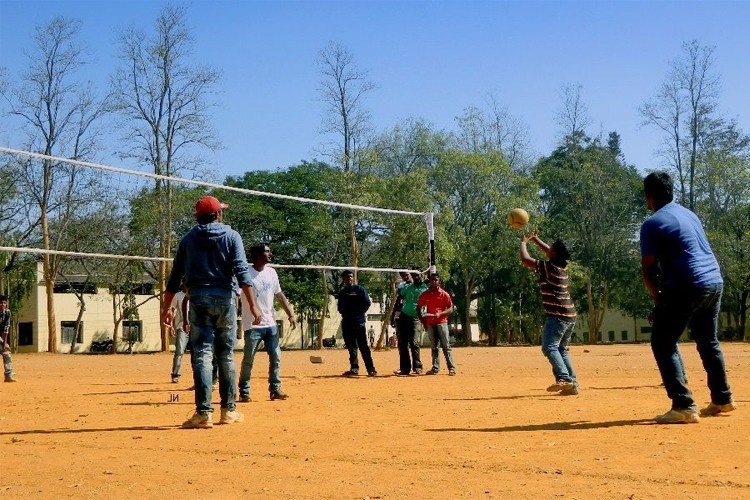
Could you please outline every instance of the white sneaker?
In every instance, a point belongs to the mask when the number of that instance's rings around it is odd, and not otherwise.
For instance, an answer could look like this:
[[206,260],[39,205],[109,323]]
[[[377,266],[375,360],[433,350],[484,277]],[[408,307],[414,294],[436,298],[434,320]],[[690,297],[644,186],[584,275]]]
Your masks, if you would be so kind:
[[202,413],[196,411],[193,416],[182,424],[182,428],[187,429],[205,429],[213,427],[212,417],[212,413]]
[[237,410],[230,410],[226,408],[221,408],[221,418],[218,424],[229,424],[243,422],[244,420],[244,415]]

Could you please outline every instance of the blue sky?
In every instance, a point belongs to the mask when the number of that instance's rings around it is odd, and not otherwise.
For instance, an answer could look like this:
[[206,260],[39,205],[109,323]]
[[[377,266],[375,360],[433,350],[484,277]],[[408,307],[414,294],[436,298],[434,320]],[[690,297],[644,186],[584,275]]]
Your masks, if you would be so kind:
[[[493,93],[511,114],[525,122],[536,155],[550,154],[560,134],[554,117],[561,104],[560,87],[581,84],[591,120],[589,134],[620,132],[626,160],[642,169],[658,166],[656,130],[641,127],[638,105],[655,94],[667,71],[669,61],[681,55],[681,43],[693,39],[716,47],[717,71],[724,83],[719,107],[725,116],[737,118],[742,129],[750,133],[750,29],[750,1],[364,1],[242,1],[214,1],[172,2],[188,6],[188,22],[194,29],[196,60],[211,64],[222,72],[218,109],[211,120],[225,148],[214,156],[219,176],[238,175],[250,170],[284,168],[315,157],[326,138],[319,132],[325,107],[319,100],[319,73],[315,63],[318,52],[330,41],[339,42],[351,51],[359,67],[368,70],[370,79],[379,86],[364,102],[377,132],[387,130],[408,117],[422,118],[442,129],[454,129],[455,119],[467,106],[485,107],[487,96]],[[24,70],[24,48],[30,45],[35,23],[46,23],[56,14],[83,20],[83,36],[97,60],[90,77],[104,87],[115,65],[115,34],[130,24],[149,29],[164,3],[156,1],[68,1],[0,0],[0,66],[7,66],[11,82]],[[14,148],[21,144],[13,126],[5,117],[0,128],[0,145]],[[102,155],[99,162],[122,166],[116,159]]]

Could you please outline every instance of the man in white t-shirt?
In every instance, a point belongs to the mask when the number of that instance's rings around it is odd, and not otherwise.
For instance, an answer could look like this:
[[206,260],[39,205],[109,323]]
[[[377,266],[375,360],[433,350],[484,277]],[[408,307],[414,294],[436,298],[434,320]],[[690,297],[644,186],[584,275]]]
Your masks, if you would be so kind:
[[239,402],[250,402],[250,380],[254,357],[259,345],[262,340],[269,355],[269,372],[268,377],[270,400],[284,400],[289,396],[281,390],[280,371],[281,350],[279,346],[279,335],[275,317],[274,298],[278,299],[282,307],[286,313],[292,330],[296,328],[296,320],[289,303],[281,289],[276,271],[265,265],[271,262],[272,256],[270,248],[264,244],[252,246],[250,252],[251,266],[250,270],[252,287],[255,301],[261,313],[261,320],[259,324],[254,324],[254,319],[246,298],[242,295],[242,325],[244,333],[244,347],[239,380]]

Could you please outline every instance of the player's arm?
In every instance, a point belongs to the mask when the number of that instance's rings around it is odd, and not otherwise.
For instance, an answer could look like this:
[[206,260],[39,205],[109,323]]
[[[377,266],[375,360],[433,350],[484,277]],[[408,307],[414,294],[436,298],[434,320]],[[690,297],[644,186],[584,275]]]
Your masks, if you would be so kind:
[[283,292],[279,292],[274,295],[279,302],[286,313],[292,329],[293,331],[296,327],[296,318],[288,301]]
[[9,346],[7,341],[8,339],[10,328],[10,314],[8,314],[8,317],[3,329],[2,336],[3,346],[3,350],[9,349]]
[[523,265],[531,269],[536,269],[537,265],[537,261],[531,257],[528,251],[527,246],[527,242],[532,238],[532,234],[524,235],[521,241],[520,248],[520,258],[522,265]]
[[166,290],[164,298],[164,306],[162,312],[162,322],[164,325],[171,326],[173,317],[172,310],[172,304],[174,297],[177,293]]
[[261,313],[257,304],[254,297],[253,287],[248,284],[242,284],[241,287],[244,295],[248,303],[250,308],[250,312],[254,318],[253,325],[258,325],[261,321]]
[[641,271],[644,284],[648,292],[656,305],[659,296],[658,283],[658,275],[659,273],[658,262],[655,255],[643,255],[641,259]]

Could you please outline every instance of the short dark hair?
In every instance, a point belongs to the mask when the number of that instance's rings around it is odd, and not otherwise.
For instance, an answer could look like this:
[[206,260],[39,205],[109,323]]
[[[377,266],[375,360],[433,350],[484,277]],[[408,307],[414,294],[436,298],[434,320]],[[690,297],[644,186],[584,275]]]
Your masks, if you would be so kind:
[[262,244],[257,244],[253,245],[250,249],[250,257],[252,261],[254,261],[256,257],[257,257],[265,252],[266,247],[270,246],[269,245],[264,243]]
[[8,301],[8,299],[6,295],[0,295],[0,302],[7,301]]
[[555,251],[555,255],[554,262],[565,266],[570,259],[570,252],[568,247],[566,243],[563,239],[557,239],[550,247]]
[[342,278],[346,276],[353,276],[353,272],[350,270],[346,270],[341,273]]
[[196,215],[196,220],[198,224],[206,224],[211,223],[217,220],[218,216],[218,212],[215,213],[198,215]]
[[673,182],[669,174],[663,171],[657,171],[649,174],[643,179],[644,191],[645,195],[653,199],[657,206],[661,207],[673,201]]

